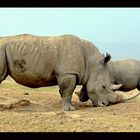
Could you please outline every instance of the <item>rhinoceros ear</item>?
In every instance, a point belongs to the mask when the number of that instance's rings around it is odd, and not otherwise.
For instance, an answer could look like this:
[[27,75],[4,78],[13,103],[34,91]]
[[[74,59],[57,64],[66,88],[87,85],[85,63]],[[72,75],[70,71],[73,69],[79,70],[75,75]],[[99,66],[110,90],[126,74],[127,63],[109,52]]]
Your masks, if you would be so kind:
[[113,84],[111,84],[111,90],[115,91],[122,87],[122,84],[117,85]]
[[106,52],[106,57],[104,59],[104,63],[107,64],[107,62],[111,59],[111,55],[107,53]]
[[111,55],[107,53],[106,52],[106,57],[103,53],[102,55],[102,59],[103,57],[102,62],[105,66],[110,59],[111,59]]

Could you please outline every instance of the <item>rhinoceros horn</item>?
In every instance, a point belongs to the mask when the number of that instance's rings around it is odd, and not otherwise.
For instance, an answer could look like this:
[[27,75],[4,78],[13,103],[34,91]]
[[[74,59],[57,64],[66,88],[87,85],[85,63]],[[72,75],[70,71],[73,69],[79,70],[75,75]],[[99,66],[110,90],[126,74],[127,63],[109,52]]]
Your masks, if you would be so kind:
[[121,102],[122,102],[132,99],[136,97],[140,94],[140,92],[136,93],[136,91],[133,96],[132,94],[130,95],[123,93],[123,95],[117,93],[116,103]]
[[122,85],[122,84],[117,85],[113,84],[111,86],[111,90],[115,91],[119,89]]

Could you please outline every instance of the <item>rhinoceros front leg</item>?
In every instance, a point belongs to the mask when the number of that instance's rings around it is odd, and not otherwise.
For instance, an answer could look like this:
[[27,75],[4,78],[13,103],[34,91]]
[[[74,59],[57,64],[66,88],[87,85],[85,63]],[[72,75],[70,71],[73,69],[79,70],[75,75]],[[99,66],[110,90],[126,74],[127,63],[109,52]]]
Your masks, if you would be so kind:
[[56,79],[58,79],[58,83],[60,90],[59,90],[62,100],[62,109],[66,111],[73,111],[77,109],[72,105],[71,100],[73,92],[76,86],[76,76],[74,75],[66,75],[64,76],[60,76]]

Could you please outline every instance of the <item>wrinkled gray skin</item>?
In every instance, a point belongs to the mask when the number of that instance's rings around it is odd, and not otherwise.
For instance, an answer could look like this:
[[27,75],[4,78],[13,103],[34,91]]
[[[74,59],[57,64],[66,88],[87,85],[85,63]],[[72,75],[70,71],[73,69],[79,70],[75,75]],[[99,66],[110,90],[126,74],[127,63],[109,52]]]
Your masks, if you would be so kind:
[[124,91],[128,91],[132,90],[136,88],[139,90],[140,90],[140,61],[131,59],[127,59],[127,60],[114,61],[110,61],[108,64],[109,74],[111,83],[116,84],[122,84],[122,85],[119,90]]
[[100,106],[109,104],[109,102],[116,102],[118,99],[121,100],[121,97],[114,93],[110,88],[110,84],[109,80],[107,66],[107,62],[111,59],[110,55],[105,56],[100,54],[97,48],[90,42],[71,35],[65,35],[53,37],[43,37],[25,34],[26,35],[21,35],[8,37],[4,37],[0,38],[0,83],[9,75],[18,83],[25,86],[35,88],[47,86],[52,86],[57,85],[59,86],[62,99],[62,108],[65,110],[77,110],[71,103],[72,94],[77,84],[78,85],[82,85],[87,89],[88,97],[98,105]]
[[[107,66],[108,66],[109,73],[109,77],[112,84],[121,84],[122,86],[118,89],[116,90],[123,91],[128,91],[132,90],[136,88],[140,91],[140,61],[131,59],[125,59],[127,60],[113,61],[108,62]],[[88,101],[89,99],[86,89],[85,90],[83,86],[82,89],[78,92],[80,92],[79,95],[79,100],[83,102]],[[111,89],[114,90],[115,92],[115,89]]]

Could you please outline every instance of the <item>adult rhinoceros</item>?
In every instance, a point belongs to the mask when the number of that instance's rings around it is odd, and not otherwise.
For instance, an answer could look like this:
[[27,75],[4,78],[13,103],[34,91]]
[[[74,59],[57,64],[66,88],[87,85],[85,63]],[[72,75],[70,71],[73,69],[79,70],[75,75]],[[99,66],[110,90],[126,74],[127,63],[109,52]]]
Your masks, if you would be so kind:
[[59,86],[62,99],[62,108],[65,110],[77,110],[71,103],[72,94],[76,86],[77,85],[81,85],[85,86],[88,94],[88,96],[91,100],[96,102],[100,106],[109,104],[109,102],[119,102],[124,100],[124,96],[120,96],[114,93],[110,88],[110,84],[108,75],[107,64],[111,57],[108,54],[107,56],[101,55],[97,48],[90,42],[79,38],[72,35],[66,35],[51,37],[43,37],[31,35],[21,35],[8,37],[4,37],[0,38],[0,80],[1,82],[5,79],[8,74],[18,83],[22,85],[34,88],[57,85]]
[[[127,60],[112,61],[108,62],[107,66],[108,66],[109,77],[112,84],[117,84],[118,84],[117,88],[113,85],[112,88],[114,91],[118,89],[121,91],[128,91],[132,90],[136,88],[139,90],[140,90],[140,61],[132,59],[125,59]],[[85,90],[83,86],[80,91],[76,93],[81,101],[83,102],[89,100],[89,98],[86,89]],[[121,88],[118,88],[119,87]]]

